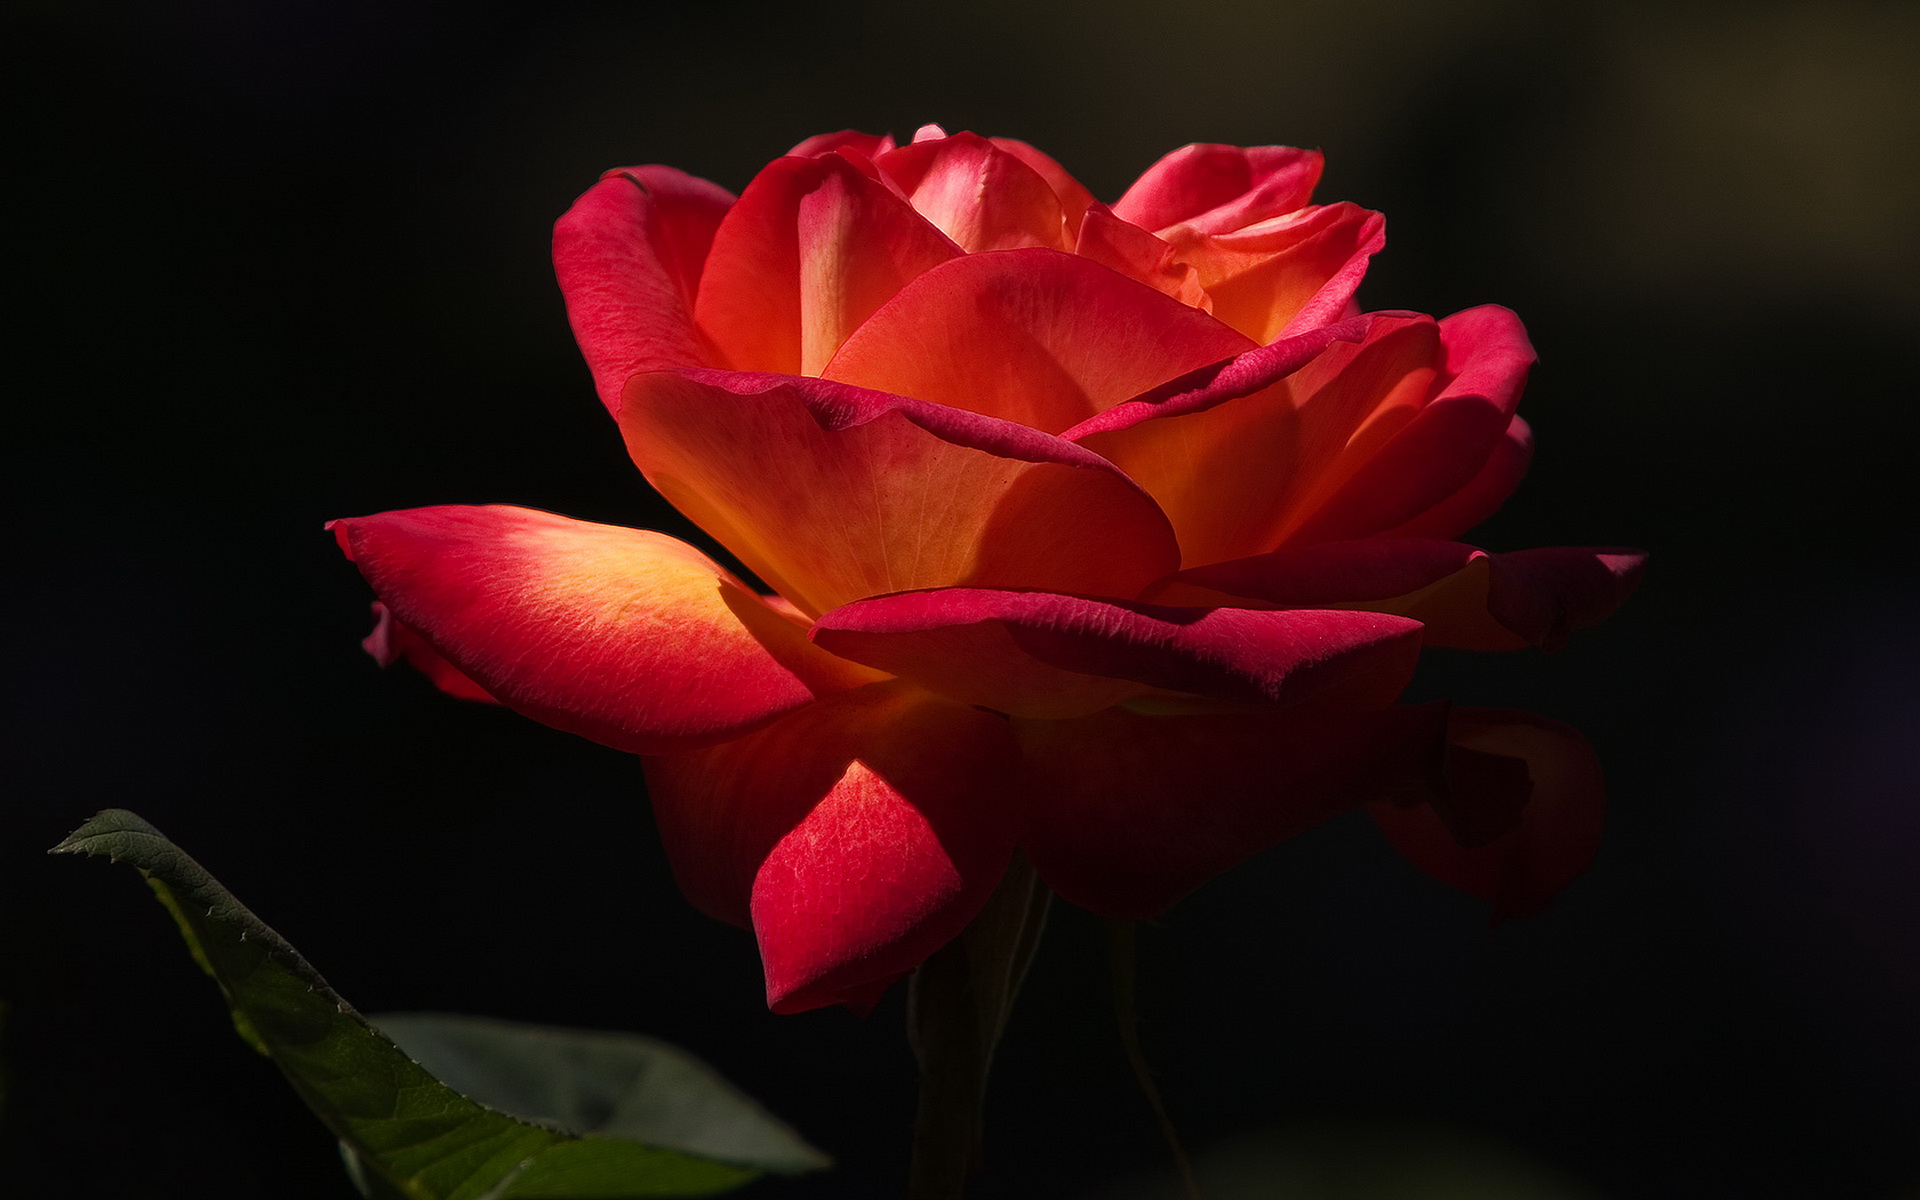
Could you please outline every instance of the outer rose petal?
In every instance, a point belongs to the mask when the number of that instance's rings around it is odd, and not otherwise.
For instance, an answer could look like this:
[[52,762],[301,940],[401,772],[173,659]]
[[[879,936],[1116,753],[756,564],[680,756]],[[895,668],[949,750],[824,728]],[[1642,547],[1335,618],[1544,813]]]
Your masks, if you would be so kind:
[[1168,154],[1147,170],[1112,207],[1117,216],[1155,233],[1182,224],[1200,233],[1222,233],[1298,209],[1307,203],[1324,166],[1320,152],[1275,146],[1245,148],[1214,144],[1194,144]]
[[693,326],[694,300],[713,234],[735,198],[722,188],[667,167],[645,166],[611,171],[579,198],[554,227],[554,264],[570,320],[604,405],[616,411],[622,384],[636,371],[702,365],[708,360]]
[[438,653],[426,639],[394,618],[390,610],[382,602],[374,601],[371,606],[375,619],[375,628],[362,642],[362,648],[384,668],[404,659],[442,691],[457,698],[492,704],[500,703],[486,689],[462,673]]
[[920,140],[877,157],[873,162],[883,178],[907,196],[915,210],[968,253],[1034,246],[1065,249],[1070,244],[1060,203],[1051,185],[1019,157],[970,132],[937,139]]
[[1421,644],[1419,623],[1377,613],[1171,608],[1035,592],[943,589],[862,600],[822,615],[809,636],[833,653],[915,681],[958,700],[1021,716],[1053,719],[1084,716],[1152,689],[1229,700],[1278,704],[1335,703],[1363,708],[1389,705],[1411,678]]
[[696,549],[662,534],[591,524],[528,509],[488,506],[413,509],[335,521],[329,527],[396,619],[422,635],[440,656],[502,703],[542,722],[622,750],[655,754],[737,736],[834,689],[864,685],[874,674],[812,648],[799,625],[774,611]]
[[[1490,709],[1455,709],[1449,724],[1450,742],[1480,759],[1480,779],[1497,779],[1487,762],[1504,762],[1511,771],[1523,768],[1531,780],[1531,793],[1520,813],[1517,827],[1480,845],[1449,830],[1449,822],[1430,806],[1375,803],[1368,810],[1387,838],[1418,867],[1439,880],[1492,902],[1496,918],[1527,915],[1540,909],[1590,863],[1599,843],[1604,794],[1599,764],[1588,742],[1572,728],[1530,713]],[[1477,794],[1456,786],[1453,799],[1458,811],[1507,805],[1501,782]]]
[[1056,433],[1167,381],[1252,348],[1252,342],[1206,315],[1083,256],[1037,248],[964,257],[931,269],[906,287],[847,340],[824,373],[829,378],[985,414]]
[[769,1006],[782,1013],[840,1003],[869,1007],[886,987],[962,930],[996,886],[1009,863],[1021,800],[1006,722],[900,684],[881,684],[828,698],[741,740],[695,752],[650,759],[645,764],[654,807],[677,878],[690,899],[709,914],[754,928],[766,970]]
[[[1189,566],[1262,553],[1288,541],[1422,410],[1434,388],[1442,351],[1438,329],[1429,317],[1377,314],[1275,343],[1269,348],[1328,346],[1284,378],[1256,390],[1211,386],[1157,404],[1123,406],[1146,418],[1106,431],[1092,421],[1068,434],[1109,458],[1157,499],[1179,533],[1184,561]],[[1366,332],[1360,342],[1327,342],[1356,326]],[[1214,397],[1221,391],[1240,392],[1224,402]]]
[[953,409],[815,379],[713,372],[642,375],[629,384],[620,419],[633,460],[667,499],[735,553],[751,570],[810,615],[865,596],[926,587],[970,586],[1023,587],[1096,595],[1130,596],[1178,566],[1178,551],[1164,518],[1148,497],[1097,454],[1031,429]]
[[1043,879],[1063,897],[1108,917],[1149,919],[1214,875],[1350,807],[1410,788],[1423,796],[1437,787],[1444,741],[1444,705],[1360,713],[1270,710],[1150,716],[1115,708],[1074,721],[1015,721],[1033,778],[1034,817],[1024,846]]
[[1372,538],[1286,549],[1258,557],[1215,564],[1185,571],[1154,597],[1175,604],[1262,602],[1284,608],[1331,606],[1395,613],[1423,622],[1426,645],[1492,651],[1538,646],[1557,650],[1573,632],[1595,625],[1613,613],[1638,585],[1646,562],[1645,552],[1620,548],[1548,548],[1496,554],[1458,543],[1420,539]]
[[717,232],[694,307],[698,327],[710,339],[725,365],[739,369],[818,375],[845,338],[908,281],[961,251],[884,183],[868,176],[854,160],[838,152],[815,158],[783,158],[769,165],[750,183]]
[[1518,318],[1510,311],[1493,305],[1458,313],[1438,323],[1445,356],[1439,391],[1387,439],[1369,446],[1363,461],[1341,479],[1337,490],[1316,499],[1311,511],[1285,537],[1298,542],[1332,541],[1368,536],[1417,524],[1422,515],[1439,505],[1451,505],[1454,497],[1482,479],[1489,462],[1506,444],[1515,406],[1535,355]]

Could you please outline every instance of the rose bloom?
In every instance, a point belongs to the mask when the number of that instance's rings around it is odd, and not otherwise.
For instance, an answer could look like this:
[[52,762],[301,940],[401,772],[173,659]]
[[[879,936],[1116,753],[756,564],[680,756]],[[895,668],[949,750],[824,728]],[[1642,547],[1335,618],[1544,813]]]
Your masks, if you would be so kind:
[[1361,806],[1417,866],[1514,914],[1537,908],[1587,863],[1597,839],[1602,795],[1594,756],[1571,729],[1523,712],[1395,705],[1424,647],[1502,650],[1555,644],[1612,611],[1637,582],[1642,556],[1608,548],[1489,553],[1452,540],[1491,513],[1522,477],[1532,440],[1514,411],[1533,353],[1515,315],[1492,306],[1446,317],[1355,312],[1353,293],[1384,235],[1380,216],[1349,204],[1311,205],[1320,154],[1286,147],[1190,146],[1164,157],[1109,207],[1031,145],[926,127],[908,145],[854,132],[814,137],[760,171],[740,196],[662,165],[610,171],[557,223],[556,271],[597,390],[645,478],[769,588],[770,594],[681,540],[509,506],[430,507],[338,521],[331,527],[380,598],[374,654],[411,660],[443,687],[638,755],[677,879],[696,906],[756,932],[773,1009],[864,1006],[964,928],[1021,850],[1058,894],[1107,917],[1150,918],[1214,874],[1345,809]]

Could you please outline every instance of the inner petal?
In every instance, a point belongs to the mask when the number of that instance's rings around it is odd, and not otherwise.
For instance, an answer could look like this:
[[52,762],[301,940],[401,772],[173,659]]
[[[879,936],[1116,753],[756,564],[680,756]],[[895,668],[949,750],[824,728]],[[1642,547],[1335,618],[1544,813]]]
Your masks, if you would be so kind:
[[1190,371],[1253,348],[1253,342],[1205,313],[1086,258],[1045,248],[968,255],[939,265],[906,286],[848,339],[825,370],[825,377],[1001,418],[1057,434],[1108,408]]

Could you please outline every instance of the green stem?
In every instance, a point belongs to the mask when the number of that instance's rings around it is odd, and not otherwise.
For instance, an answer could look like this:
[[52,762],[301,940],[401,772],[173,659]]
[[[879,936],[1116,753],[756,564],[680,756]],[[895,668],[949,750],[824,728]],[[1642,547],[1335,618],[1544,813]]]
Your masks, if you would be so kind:
[[1016,855],[1004,879],[973,922],[953,941],[929,958],[911,977],[907,1026],[921,1075],[908,1200],[961,1200],[968,1173],[980,1164],[982,1104],[992,1055],[1038,943],[1051,895],[1023,856]]
[[1191,1163],[1152,1076],[1138,1036],[1137,967],[1134,922],[1111,919],[1108,923],[1110,965],[1112,976],[1116,1020],[1127,1059],[1174,1161],[1188,1200],[1201,1200],[1201,1194]]

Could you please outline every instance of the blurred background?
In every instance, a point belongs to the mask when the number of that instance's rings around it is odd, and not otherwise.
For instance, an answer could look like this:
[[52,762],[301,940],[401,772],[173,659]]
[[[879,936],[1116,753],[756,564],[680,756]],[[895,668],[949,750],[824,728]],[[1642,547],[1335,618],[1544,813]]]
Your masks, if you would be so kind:
[[[907,135],[924,121],[1031,140],[1110,200],[1160,154],[1191,140],[1324,146],[1323,197],[1384,210],[1390,238],[1360,297],[1370,307],[1443,312],[1494,300],[1522,313],[1542,356],[1523,409],[1540,441],[1531,480],[1475,540],[1490,547],[1625,543],[1655,551],[1648,583],[1622,614],[1558,654],[1434,661],[1417,693],[1540,710],[1583,728],[1608,765],[1612,811],[1599,861],[1546,914],[1504,925],[1398,860],[1363,819],[1337,821],[1214,882],[1140,935],[1142,1037],[1169,1107],[1217,1197],[1896,1197],[1920,1185],[1920,659],[1913,364],[1920,307],[1920,8],[1839,0],[1710,4],[1383,0],[1345,5],[984,0],[968,6],[248,0],[160,5],[16,0],[7,7],[12,506],[7,797],[0,811],[5,1190],[27,1196],[347,1198],[331,1139],[232,1032],[218,998],[132,871],[41,853],[100,807],[133,807],[187,848],[365,1010],[442,1009],[657,1034],[698,1052],[841,1161],[829,1176],[754,1185],[750,1196],[877,1198],[902,1194],[914,1082],[898,989],[872,1016],[767,1014],[751,937],[695,914],[670,881],[633,760],[510,715],[448,700],[361,655],[368,592],[320,529],[326,518],[436,502],[509,502],[685,533],[630,467],[573,348],[547,258],[550,223],[607,166],[663,161],[734,188],[803,135],[848,127]],[[979,1197],[1143,1200],[1177,1193],[1114,1029],[1101,923],[1061,905],[996,1069]]]

